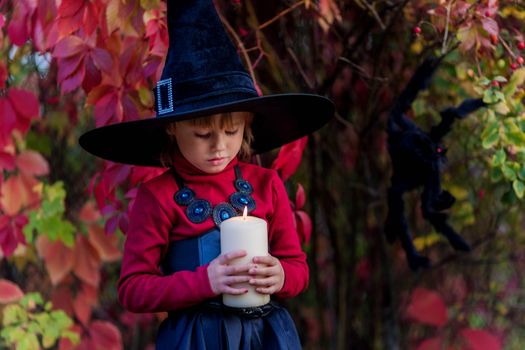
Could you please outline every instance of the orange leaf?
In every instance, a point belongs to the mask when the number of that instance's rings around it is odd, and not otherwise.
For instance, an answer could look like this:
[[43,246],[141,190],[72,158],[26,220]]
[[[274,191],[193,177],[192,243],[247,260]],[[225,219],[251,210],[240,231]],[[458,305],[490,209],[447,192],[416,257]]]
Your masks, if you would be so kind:
[[103,228],[95,225],[90,225],[88,228],[88,234],[90,242],[95,248],[100,256],[102,261],[106,262],[110,262],[117,261],[121,256],[121,251],[117,248],[118,240],[117,235],[106,235]]
[[101,216],[97,208],[96,210],[95,204],[93,201],[89,201],[84,204],[84,205],[80,211],[79,215],[79,219],[85,223],[91,223],[95,222],[99,220]]
[[14,283],[8,280],[4,279],[0,279],[0,304],[5,304],[17,301],[21,299],[24,295],[21,289]]
[[87,238],[82,235],[77,235],[74,251],[74,260],[73,271],[82,281],[93,286],[98,287],[100,280],[100,270],[101,261],[98,253],[94,247],[90,243]]
[[90,329],[90,334],[96,349],[113,350],[122,350],[122,343],[121,334],[117,327],[109,322],[96,320],[92,323]]
[[74,258],[72,249],[66,246],[59,240],[52,242],[44,235],[39,235],[36,241],[36,247],[39,255],[43,258],[46,263],[45,266],[53,285],[57,285],[66,277],[73,267]]
[[16,215],[21,209],[24,201],[23,196],[24,191],[22,182],[20,180],[19,176],[11,175],[3,184],[0,193],[0,204],[5,214],[12,216]]
[[79,293],[75,299],[73,305],[74,311],[77,318],[84,326],[88,326],[89,322],[91,321],[92,309],[93,303],[87,298],[85,294]]
[[502,348],[501,340],[489,332],[484,330],[478,329],[471,329],[468,328],[461,330],[460,334],[465,339],[469,346],[468,350],[501,350]]
[[18,168],[27,175],[33,175],[38,176],[45,175],[49,173],[49,167],[48,163],[44,157],[40,153],[33,151],[27,150],[29,151],[24,151],[18,155],[16,163]]
[[446,306],[441,296],[437,292],[422,288],[416,288],[413,292],[410,299],[410,303],[407,308],[406,313],[407,317],[417,322],[418,322],[435,326],[440,327],[446,324],[448,320],[448,314]]

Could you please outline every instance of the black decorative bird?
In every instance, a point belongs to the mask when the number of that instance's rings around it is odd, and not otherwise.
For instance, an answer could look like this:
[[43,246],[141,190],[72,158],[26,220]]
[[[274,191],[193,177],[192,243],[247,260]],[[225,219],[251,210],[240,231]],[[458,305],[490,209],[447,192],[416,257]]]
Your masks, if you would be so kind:
[[405,217],[403,193],[422,186],[421,202],[423,216],[435,229],[446,237],[455,250],[470,251],[471,247],[463,239],[447,222],[448,214],[442,211],[450,208],[456,200],[448,191],[441,189],[440,173],[446,161],[446,150],[441,143],[442,138],[450,131],[453,123],[456,119],[463,119],[470,113],[486,105],[481,99],[468,99],[464,101],[457,107],[450,107],[440,112],[441,122],[437,125],[432,127],[429,133],[423,131],[412,121],[405,114],[415,99],[419,91],[427,88],[434,73],[444,56],[427,58],[417,69],[408,84],[397,99],[390,113],[388,121],[388,148],[392,162],[393,172],[391,179],[391,186],[388,191],[388,214],[385,224],[386,239],[391,243],[399,239],[405,252],[408,263],[412,270],[429,267],[431,261],[417,252],[414,246]]

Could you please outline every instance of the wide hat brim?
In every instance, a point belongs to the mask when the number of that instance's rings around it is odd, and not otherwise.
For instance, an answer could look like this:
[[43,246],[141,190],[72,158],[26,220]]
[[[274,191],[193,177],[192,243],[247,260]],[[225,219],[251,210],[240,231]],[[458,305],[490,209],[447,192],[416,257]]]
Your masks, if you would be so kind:
[[233,102],[195,110],[179,114],[175,113],[165,116],[141,120],[120,123],[97,128],[87,132],[80,137],[79,142],[84,149],[94,155],[110,161],[127,164],[143,166],[161,166],[160,155],[166,147],[168,139],[165,129],[169,123],[203,117],[225,112],[244,111],[252,112],[255,116],[252,125],[254,140],[252,147],[254,154],[263,153],[298,139],[320,128],[334,116],[334,105],[330,100],[319,95],[303,94],[278,94],[244,99]]

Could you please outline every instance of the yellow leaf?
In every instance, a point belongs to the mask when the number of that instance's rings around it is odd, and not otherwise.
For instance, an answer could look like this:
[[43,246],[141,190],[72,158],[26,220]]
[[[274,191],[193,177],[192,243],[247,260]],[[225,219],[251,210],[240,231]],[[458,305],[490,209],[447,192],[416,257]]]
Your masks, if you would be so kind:
[[444,240],[442,235],[439,234],[435,232],[434,232],[430,234],[422,237],[418,237],[413,240],[414,245],[418,251],[420,251],[435,244],[436,243]]

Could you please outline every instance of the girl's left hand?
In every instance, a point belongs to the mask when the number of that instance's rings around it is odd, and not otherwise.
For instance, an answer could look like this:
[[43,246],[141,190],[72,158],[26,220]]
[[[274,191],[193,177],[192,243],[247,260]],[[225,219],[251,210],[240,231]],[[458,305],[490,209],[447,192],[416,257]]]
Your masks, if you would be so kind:
[[273,294],[281,290],[284,284],[285,276],[280,260],[272,256],[258,256],[253,258],[253,263],[267,266],[253,267],[247,272],[255,278],[250,279],[249,284],[256,287],[256,291],[262,294]]

